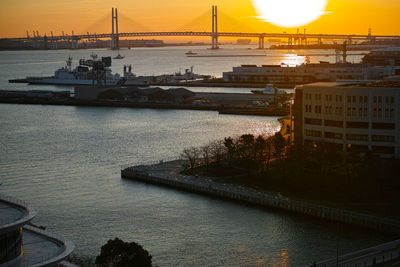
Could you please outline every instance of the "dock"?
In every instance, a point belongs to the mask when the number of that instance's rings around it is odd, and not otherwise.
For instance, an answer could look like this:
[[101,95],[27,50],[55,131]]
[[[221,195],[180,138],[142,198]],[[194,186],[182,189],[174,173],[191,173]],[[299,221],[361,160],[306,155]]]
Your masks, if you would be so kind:
[[209,177],[191,176],[180,174],[187,166],[187,161],[183,160],[173,160],[156,164],[132,166],[123,166],[121,169],[121,178],[140,181],[151,184],[169,187],[180,190],[217,197],[238,202],[260,206],[268,208],[273,208],[310,216],[321,219],[350,224],[383,232],[395,234],[400,234],[400,221],[388,218],[383,218],[378,216],[330,207],[308,201],[290,198],[271,192],[262,191],[240,185],[219,183]]

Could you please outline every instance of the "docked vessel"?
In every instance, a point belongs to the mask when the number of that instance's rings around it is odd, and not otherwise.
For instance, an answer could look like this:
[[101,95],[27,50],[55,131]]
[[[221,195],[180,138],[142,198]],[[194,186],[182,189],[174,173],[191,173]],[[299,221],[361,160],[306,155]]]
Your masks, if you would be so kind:
[[132,66],[124,66],[124,72],[122,77],[117,73],[113,74],[110,68],[111,64],[111,57],[104,57],[100,60],[97,60],[97,55],[91,54],[92,60],[87,60],[81,59],[78,66],[72,69],[72,59],[70,56],[66,62],[66,66],[56,70],[53,76],[43,77],[27,77],[26,81],[31,84],[40,84],[63,85],[95,85],[99,84],[118,85],[138,85],[142,86],[147,85],[153,80],[153,76],[137,76],[132,73]]
[[185,71],[183,74],[179,69],[179,72],[174,73],[173,77],[172,77],[174,81],[185,80],[193,80],[200,79],[204,77],[203,75],[195,74],[193,71],[193,66],[191,66],[190,69],[185,69]]
[[251,92],[255,94],[270,95],[283,95],[287,94],[285,90],[279,89],[275,87],[271,84],[267,84],[265,89],[261,90],[252,90]]
[[126,57],[124,56],[123,56],[118,53],[118,55],[112,58],[115,59],[122,59]]
[[190,50],[184,54],[189,55],[197,55],[197,53],[193,52],[191,51],[193,50]]

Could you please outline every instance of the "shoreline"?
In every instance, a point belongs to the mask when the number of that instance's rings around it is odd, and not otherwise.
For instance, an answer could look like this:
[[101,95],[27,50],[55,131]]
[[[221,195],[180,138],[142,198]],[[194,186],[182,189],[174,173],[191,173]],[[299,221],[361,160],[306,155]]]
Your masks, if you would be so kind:
[[308,201],[289,198],[276,194],[268,193],[243,186],[219,183],[207,177],[188,176],[180,174],[187,162],[184,160],[175,160],[151,165],[126,166],[121,168],[121,178],[124,179],[136,180],[151,184],[169,187],[190,192],[217,197],[233,201],[270,208],[274,208],[326,220],[344,223],[394,234],[400,234],[400,221],[376,216],[369,214],[340,209],[327,206]]

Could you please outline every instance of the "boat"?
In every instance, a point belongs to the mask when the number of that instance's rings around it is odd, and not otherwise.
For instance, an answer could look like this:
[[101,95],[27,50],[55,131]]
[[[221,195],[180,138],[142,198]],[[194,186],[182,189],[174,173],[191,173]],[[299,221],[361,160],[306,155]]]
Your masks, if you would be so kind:
[[177,81],[184,80],[192,80],[201,79],[205,76],[203,75],[195,74],[193,71],[194,66],[191,66],[190,69],[185,69],[185,71],[183,74],[179,69],[179,72],[175,72],[173,76],[172,75],[172,79]]
[[[86,60],[80,58],[78,67],[72,68],[72,59],[70,56],[66,62],[66,66],[58,69],[55,71],[53,76],[41,77],[27,77],[26,81],[31,84],[65,85],[94,85],[98,84],[117,85],[137,85],[144,86],[149,85],[153,78],[153,76],[137,76],[132,73],[132,66],[124,66],[124,72],[122,77],[117,73],[113,74],[110,68],[111,66],[111,57],[103,57],[99,61],[96,54],[91,54],[92,59]],[[101,65],[101,70],[96,70],[96,66]]]
[[123,56],[118,53],[118,55],[112,58],[115,59],[122,59],[126,57],[124,56]]
[[193,52],[191,51],[193,50],[190,50],[184,54],[189,55],[197,55],[197,53]]
[[265,89],[261,90],[252,90],[251,92],[255,94],[270,95],[283,95],[287,94],[286,91],[279,89],[273,86],[273,84],[267,84]]

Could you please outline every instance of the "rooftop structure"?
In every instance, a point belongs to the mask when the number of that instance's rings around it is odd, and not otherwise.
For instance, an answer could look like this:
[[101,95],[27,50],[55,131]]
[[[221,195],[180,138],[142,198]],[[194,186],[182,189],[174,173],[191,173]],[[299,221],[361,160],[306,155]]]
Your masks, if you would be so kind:
[[[62,261],[73,251],[74,247],[72,242],[61,237],[38,228],[27,224],[37,215],[36,209],[26,202],[17,200],[4,195],[0,194],[0,266],[55,266]],[[0,177],[0,186],[3,180]]]
[[393,157],[400,158],[400,81],[382,81],[374,83],[361,84],[317,83],[296,87],[294,110],[294,136],[296,144],[312,145],[322,142],[338,149],[360,152],[370,151],[385,157]]

